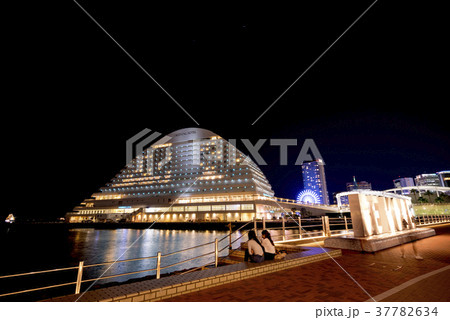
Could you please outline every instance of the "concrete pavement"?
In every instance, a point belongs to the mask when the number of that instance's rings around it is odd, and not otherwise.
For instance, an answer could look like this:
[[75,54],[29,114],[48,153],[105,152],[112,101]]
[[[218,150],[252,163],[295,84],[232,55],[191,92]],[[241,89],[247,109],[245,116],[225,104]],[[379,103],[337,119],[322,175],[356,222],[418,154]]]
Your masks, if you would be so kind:
[[[450,271],[448,267],[450,263],[450,224],[433,226],[436,231],[436,236],[416,241],[417,250],[424,260],[417,260],[414,256],[411,243],[374,253],[365,253],[343,250],[342,256],[240,281],[170,298],[163,301],[210,302],[216,301],[231,302],[260,302],[264,301],[283,302],[296,301],[329,302],[372,301],[379,299],[383,301],[450,301]],[[406,255],[402,259],[401,254],[402,248]]]

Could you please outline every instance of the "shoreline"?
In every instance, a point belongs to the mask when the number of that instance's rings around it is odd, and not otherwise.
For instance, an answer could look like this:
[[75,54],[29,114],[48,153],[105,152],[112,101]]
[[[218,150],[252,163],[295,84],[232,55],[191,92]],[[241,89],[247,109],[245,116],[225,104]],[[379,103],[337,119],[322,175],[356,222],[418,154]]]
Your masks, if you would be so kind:
[[[11,224],[5,223],[0,223],[0,228],[3,230],[11,230],[9,231],[24,229],[53,229],[57,230],[64,229],[78,229],[82,228],[91,229],[108,229],[112,230],[117,229],[147,229],[151,226],[151,229],[176,230],[207,230],[228,231],[230,222],[224,222],[167,222],[125,223],[76,223],[54,222],[16,222]],[[254,222],[249,222],[237,221],[235,222],[231,222],[233,230],[235,230],[247,224],[243,229],[244,230],[254,228]],[[266,221],[266,228],[280,227],[282,226],[281,220],[279,221]],[[286,221],[285,226],[295,226],[298,224],[293,221]],[[263,226],[262,221],[257,221],[257,227],[261,230]]]

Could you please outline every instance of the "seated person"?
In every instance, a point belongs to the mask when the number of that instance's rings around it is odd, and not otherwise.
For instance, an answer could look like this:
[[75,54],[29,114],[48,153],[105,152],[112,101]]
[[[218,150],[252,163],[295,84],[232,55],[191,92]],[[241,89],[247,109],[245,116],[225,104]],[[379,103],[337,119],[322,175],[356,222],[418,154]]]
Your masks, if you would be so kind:
[[275,257],[277,253],[273,242],[270,234],[267,230],[263,230],[262,233],[262,239],[261,243],[264,248],[264,259],[267,260],[274,260]]
[[264,261],[264,252],[263,248],[261,244],[257,238],[255,231],[251,230],[248,234],[249,239],[247,243],[248,247],[245,252],[245,256],[244,260],[254,262],[258,263]]

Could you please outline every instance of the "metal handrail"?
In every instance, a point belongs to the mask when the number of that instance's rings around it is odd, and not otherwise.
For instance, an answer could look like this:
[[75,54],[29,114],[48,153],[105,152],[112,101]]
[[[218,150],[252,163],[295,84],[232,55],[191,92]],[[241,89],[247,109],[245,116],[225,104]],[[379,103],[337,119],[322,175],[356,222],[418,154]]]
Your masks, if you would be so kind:
[[[237,229],[230,234],[234,234],[232,233],[237,232],[241,230],[243,228],[249,224],[253,222],[253,220],[251,220],[249,221]],[[231,235],[229,234],[227,234],[227,235],[220,239],[219,242],[225,239]]]
[[129,275],[146,272],[154,271],[158,270],[155,268],[151,268],[153,269],[149,269],[136,271],[125,273],[114,275],[98,277],[98,278],[85,279],[80,281],[82,283],[93,281],[95,281],[107,279],[124,276]]
[[28,289],[20,291],[15,292],[7,293],[0,294],[0,297],[8,296],[18,294],[26,293],[35,291],[42,290],[59,287],[76,284],[78,282],[71,282],[67,283],[59,284],[49,286],[36,288]]
[[13,274],[0,276],[0,279],[21,276],[33,275],[42,273],[46,273],[60,271],[73,270],[79,268],[77,267],[65,267],[67,268],[62,268],[46,270],[37,271],[24,273],[17,274]]
[[211,241],[213,242],[210,242],[203,244],[187,248],[177,251],[163,255],[161,256],[164,257],[165,257],[173,255],[186,251],[197,248],[208,245],[215,243],[215,241]]
[[[224,240],[232,234],[237,232],[253,221],[249,221],[238,229],[220,239],[220,241],[217,240],[187,248],[162,255],[159,252],[157,256],[153,256],[137,258],[121,260],[110,262],[98,263],[87,265],[82,265],[85,263],[81,261],[79,266],[77,266],[38,271],[16,274],[0,276],[0,279],[39,274],[45,273],[78,269],[77,281],[35,288],[13,292],[0,294],[0,297],[48,289],[71,285],[76,285],[75,293],[79,293],[81,283],[83,283],[101,280],[119,277],[153,271],[157,271],[157,277],[158,279],[160,270],[166,269],[175,266],[207,256],[216,253],[222,252],[225,247],[219,251],[217,247],[219,242]],[[155,268],[124,273],[113,275],[105,276],[89,279],[82,279],[82,274],[84,269],[94,267],[110,265],[119,263],[159,258],[158,264],[161,257],[166,257],[181,253],[189,250],[198,248],[209,245],[215,244],[216,248],[215,251],[210,252],[191,258],[180,261],[170,265],[163,266],[159,265]],[[241,236],[232,242],[233,243],[243,237]],[[218,260],[216,256],[216,261]]]
[[[137,258],[122,260],[115,261],[102,263],[92,264],[88,265],[84,265],[84,268],[107,265],[119,263],[126,262],[137,261],[141,260],[152,259],[157,258],[157,256],[152,256],[148,257],[145,257]],[[79,268],[77,267],[71,267],[74,268]]]
[[[214,241],[202,244],[176,251],[162,255],[159,251],[157,256],[153,256],[129,259],[87,265],[83,265],[81,261],[79,266],[61,268],[0,276],[1,279],[40,274],[61,271],[73,270],[78,269],[78,274],[77,281],[23,290],[15,292],[0,294],[0,297],[60,287],[71,285],[77,285],[76,293],[79,293],[81,283],[107,279],[147,272],[157,271],[157,278],[161,277],[159,271],[165,269],[175,266],[210,255],[215,254],[215,265],[217,266],[219,257],[217,255],[228,247],[226,246],[219,250],[217,245],[228,238],[233,234],[238,232],[252,222],[256,224],[256,220],[250,220],[242,226],[221,238]],[[284,239],[299,236],[300,238],[309,238],[316,234],[330,235],[337,230],[330,230],[329,226],[345,225],[345,230],[349,230],[347,225],[352,223],[351,217],[338,218],[326,218],[301,218],[299,226],[289,227],[284,226],[283,220],[283,228],[267,228],[267,230],[284,230],[283,234],[272,236]],[[148,269],[106,276],[90,279],[82,279],[83,269],[92,267],[109,265],[119,263],[151,259],[157,258],[157,267]],[[161,266],[161,258],[170,256],[194,249],[209,245],[215,244],[215,250],[211,252],[206,253],[165,266]],[[418,225],[430,224],[448,221],[450,221],[450,215],[424,215],[418,221]],[[298,234],[285,234],[286,229],[301,229],[321,226],[323,230],[302,232]],[[230,246],[246,235],[248,230],[229,243],[228,249],[233,250]],[[302,226],[302,222],[322,221],[322,224],[307,224]],[[344,223],[329,223],[330,219],[335,221],[344,219]],[[211,264],[209,263],[203,266],[194,268],[183,273],[186,273]],[[426,223],[423,217],[427,219]]]
[[[231,244],[232,244],[239,240],[240,239],[248,233],[248,231],[244,233],[239,237],[235,239],[235,240],[230,243]],[[227,248],[225,247],[223,247],[219,252],[223,251],[223,250]],[[233,250],[232,248],[231,250]]]
[[195,260],[202,257],[216,253],[213,251],[205,254],[204,254],[191,258],[185,260],[169,265],[160,268],[163,269],[168,268],[174,266],[190,261]]

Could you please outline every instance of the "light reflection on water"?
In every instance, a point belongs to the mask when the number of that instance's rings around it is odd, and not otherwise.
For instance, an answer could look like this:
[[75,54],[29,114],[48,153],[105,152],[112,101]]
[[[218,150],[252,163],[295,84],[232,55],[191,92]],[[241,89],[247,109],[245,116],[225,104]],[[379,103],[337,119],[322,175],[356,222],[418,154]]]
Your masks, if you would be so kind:
[[[161,267],[171,265],[177,262],[214,251],[214,243],[177,254],[164,257],[164,255],[206,243],[213,242],[226,236],[228,232],[222,231],[165,230],[147,229],[149,230],[134,229],[99,230],[92,229],[71,229],[70,233],[73,240],[73,249],[71,254],[74,259],[84,260],[84,265],[145,257],[156,256],[158,251],[162,253]],[[89,279],[98,277],[106,271],[105,276],[149,269],[156,268],[156,259],[146,259],[146,260],[118,263],[106,266],[86,268],[82,279]],[[214,263],[214,253],[207,256],[161,270],[161,274]],[[137,274],[102,280],[97,284],[125,280],[156,274],[156,270]],[[229,245],[228,237],[219,243],[219,250]],[[233,248],[238,247],[241,241],[247,241],[246,237],[233,243]],[[228,250],[224,249],[218,256],[224,256],[228,255]],[[232,235],[232,242],[242,234],[238,233]]]

